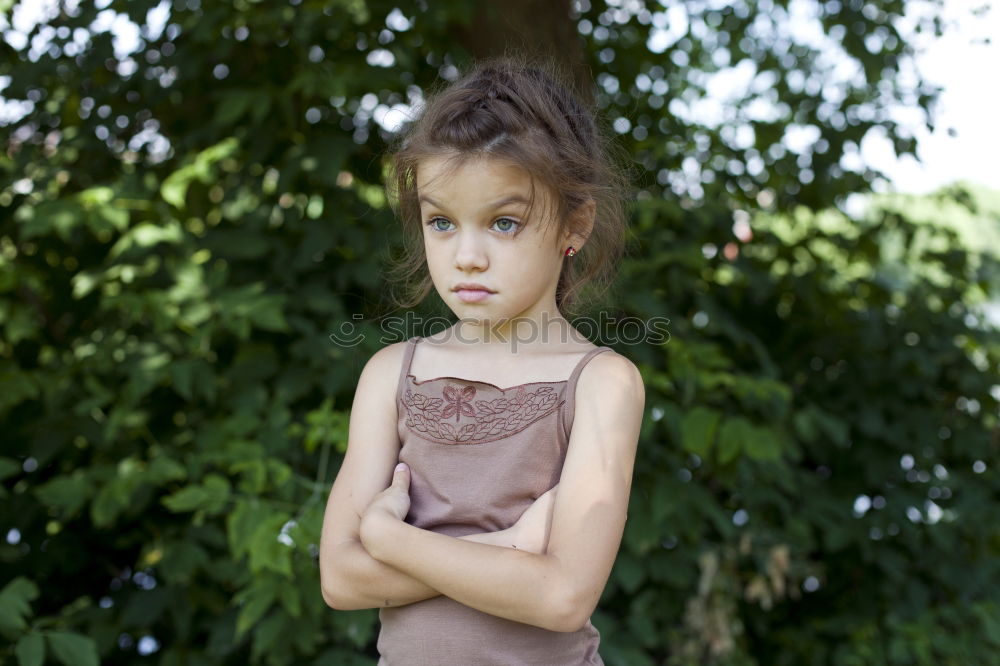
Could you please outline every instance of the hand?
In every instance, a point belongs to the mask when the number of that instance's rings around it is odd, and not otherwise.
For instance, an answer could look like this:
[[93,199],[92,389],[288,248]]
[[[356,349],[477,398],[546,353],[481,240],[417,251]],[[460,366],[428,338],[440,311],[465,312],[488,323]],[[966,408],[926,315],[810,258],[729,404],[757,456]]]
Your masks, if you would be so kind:
[[377,548],[378,540],[381,533],[379,526],[384,524],[385,519],[403,521],[409,511],[410,505],[409,487],[410,479],[410,472],[409,467],[402,463],[403,469],[394,470],[391,484],[384,490],[376,495],[362,514],[359,529],[359,536],[362,543],[371,555],[375,557],[374,552]]
[[558,483],[537,498],[522,514],[514,525],[509,529],[512,534],[517,548],[538,554],[545,554],[549,538],[554,506]]

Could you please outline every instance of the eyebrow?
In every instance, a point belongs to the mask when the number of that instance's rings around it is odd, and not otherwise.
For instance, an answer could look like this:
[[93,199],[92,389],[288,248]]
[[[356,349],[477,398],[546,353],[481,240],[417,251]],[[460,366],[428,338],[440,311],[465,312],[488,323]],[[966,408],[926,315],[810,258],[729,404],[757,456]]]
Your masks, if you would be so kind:
[[[503,197],[495,201],[491,204],[487,204],[484,208],[497,208],[510,203],[517,203],[530,204],[530,202],[522,196],[518,194]],[[423,194],[419,196],[419,202],[427,202],[441,209],[445,208],[438,202],[429,196]]]

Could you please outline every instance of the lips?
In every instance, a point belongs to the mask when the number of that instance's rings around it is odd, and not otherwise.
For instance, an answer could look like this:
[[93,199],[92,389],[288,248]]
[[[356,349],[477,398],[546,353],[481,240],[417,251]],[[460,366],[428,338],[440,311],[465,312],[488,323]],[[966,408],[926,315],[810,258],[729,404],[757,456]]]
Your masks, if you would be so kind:
[[488,300],[494,292],[483,285],[476,283],[459,283],[453,290],[457,295],[458,299],[467,304],[480,303]]
[[452,291],[484,291],[490,293],[495,293],[494,291],[483,285],[476,283],[460,283],[454,287]]

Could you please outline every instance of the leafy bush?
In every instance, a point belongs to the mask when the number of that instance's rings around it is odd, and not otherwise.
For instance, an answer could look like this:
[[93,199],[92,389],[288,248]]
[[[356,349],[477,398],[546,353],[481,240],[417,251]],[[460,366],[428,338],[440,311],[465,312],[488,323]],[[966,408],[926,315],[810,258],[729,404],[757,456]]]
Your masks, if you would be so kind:
[[[0,465],[5,580],[0,591],[0,655],[22,664],[131,663],[144,654],[164,664],[373,664],[376,611],[330,611],[318,592],[317,545],[326,494],[345,448],[350,404],[359,370],[375,350],[408,334],[383,328],[380,268],[399,241],[379,186],[385,135],[372,118],[432,82],[464,54],[448,37],[477,11],[474,2],[427,8],[408,29],[388,3],[203,3],[174,4],[162,32],[145,27],[136,53],[118,57],[110,32],[98,33],[84,46],[68,46],[102,11],[86,2],[34,30],[56,45],[38,54],[1,42],[0,76],[11,77],[4,96],[31,102],[0,156],[0,407],[5,433]],[[764,37],[738,37],[766,7],[700,13],[710,29],[700,43],[694,32],[662,55],[648,52],[649,22],[601,21],[608,7],[580,2],[573,20],[583,37],[604,115],[636,121],[622,140],[657,183],[645,183],[635,210],[636,254],[624,267],[614,316],[671,319],[668,341],[601,339],[638,362],[647,380],[647,408],[624,542],[595,619],[608,664],[989,663],[1000,642],[996,462],[998,337],[976,312],[997,288],[996,254],[969,246],[930,212],[937,205],[995,229],[1000,212],[990,194],[957,188],[909,203],[881,202],[859,220],[837,212],[841,194],[865,190],[869,174],[838,171],[839,158],[867,127],[851,105],[883,103],[856,90],[836,115],[820,119],[815,96],[789,86],[786,63]],[[761,124],[749,152],[725,144],[728,130],[683,121],[664,105],[663,92],[624,84],[657,67],[678,99],[693,72],[711,68],[708,41],[723,34],[715,49],[741,50],[780,75],[775,88],[792,111],[778,122]],[[794,118],[824,127],[809,183],[798,170],[802,157],[771,149]],[[869,54],[859,35],[849,31],[843,46],[873,77],[891,77],[902,43]],[[875,14],[826,3],[828,26],[861,24],[865,34],[889,25],[896,5]],[[714,173],[698,200],[675,189],[689,154]],[[152,1],[114,2],[109,7],[145,25]],[[369,64],[379,48],[395,59],[388,68]],[[333,344],[333,333],[357,335],[355,347]],[[766,161],[756,174],[724,165]]]

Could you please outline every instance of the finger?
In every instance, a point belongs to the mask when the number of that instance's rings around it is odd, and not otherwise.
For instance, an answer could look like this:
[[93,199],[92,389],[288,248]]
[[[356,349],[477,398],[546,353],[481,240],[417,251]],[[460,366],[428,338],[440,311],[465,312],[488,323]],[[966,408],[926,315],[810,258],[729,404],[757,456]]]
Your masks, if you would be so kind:
[[394,471],[392,485],[401,487],[405,489],[408,485],[409,481],[409,468],[405,463],[399,462]]

